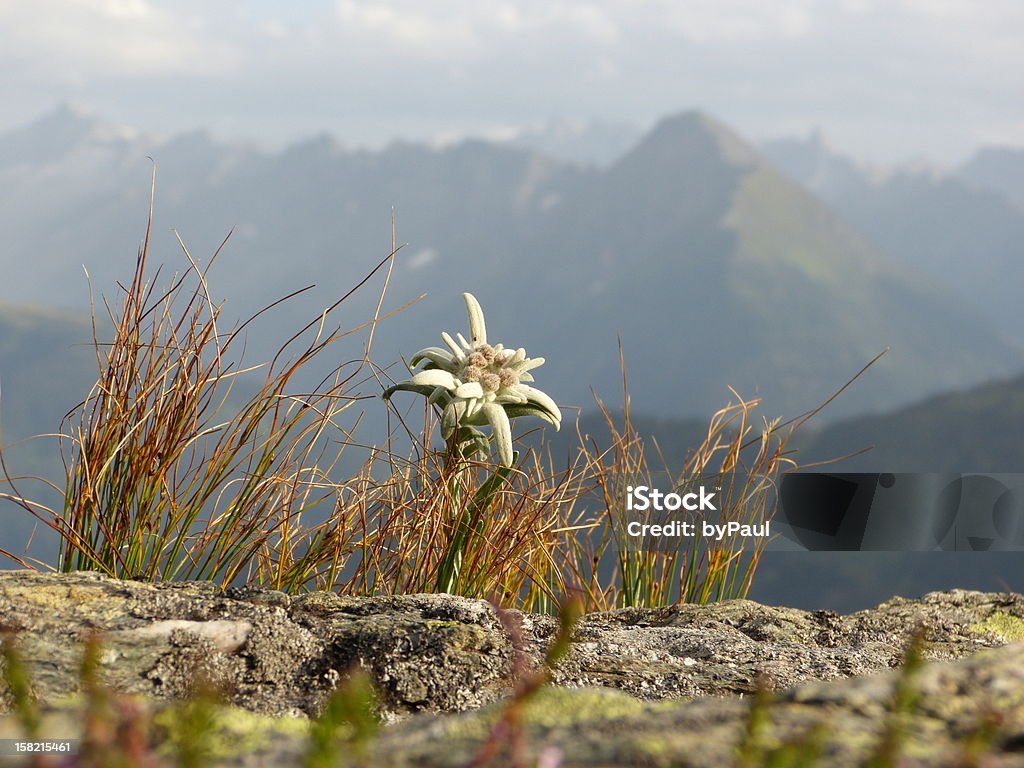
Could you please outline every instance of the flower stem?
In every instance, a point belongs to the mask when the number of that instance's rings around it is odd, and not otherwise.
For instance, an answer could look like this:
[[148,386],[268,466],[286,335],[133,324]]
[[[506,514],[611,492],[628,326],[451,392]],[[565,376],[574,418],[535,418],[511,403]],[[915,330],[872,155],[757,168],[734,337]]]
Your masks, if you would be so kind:
[[[446,465],[455,467],[450,480],[451,513],[448,518],[454,523],[452,536],[439,565],[435,586],[436,591],[459,595],[467,589],[462,568],[466,553],[483,537],[486,514],[491,509],[493,499],[512,471],[513,467],[501,466],[488,477],[464,507],[462,501],[462,492],[468,478],[469,469],[462,454],[461,445],[453,441],[449,446],[449,460]],[[513,466],[519,457],[515,454]]]

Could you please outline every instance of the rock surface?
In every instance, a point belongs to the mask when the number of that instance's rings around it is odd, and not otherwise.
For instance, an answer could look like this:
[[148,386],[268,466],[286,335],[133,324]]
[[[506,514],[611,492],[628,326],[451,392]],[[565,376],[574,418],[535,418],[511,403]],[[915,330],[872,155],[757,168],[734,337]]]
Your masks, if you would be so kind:
[[[576,625],[572,650],[552,672],[554,682],[525,707],[521,722],[528,766],[733,766],[740,743],[760,760],[774,750],[815,737],[819,765],[864,765],[887,732],[899,733],[898,752],[914,765],[1024,765],[1024,642],[1024,595],[951,591],[913,600],[895,598],[874,609],[845,616],[764,606],[747,601],[651,610],[630,609],[587,616]],[[441,594],[356,599],[321,593],[296,596],[261,590],[221,591],[206,583],[156,584],[117,581],[91,573],[60,575],[0,571],[0,626],[14,632],[37,697],[48,704],[44,732],[74,737],[82,724],[67,696],[77,690],[83,640],[96,632],[102,637],[104,681],[116,690],[143,696],[148,706],[165,711],[202,675],[221,685],[236,708],[220,734],[234,747],[221,750],[215,765],[297,765],[307,743],[304,715],[316,714],[339,677],[356,664],[368,671],[380,691],[384,718],[393,721],[372,744],[365,764],[385,766],[461,766],[470,764],[506,703],[497,700],[513,687],[511,642],[491,605]],[[905,716],[889,715],[905,646],[914,632],[920,633],[927,665],[912,681],[919,698]],[[530,664],[538,666],[557,627],[551,616],[521,615],[522,647]],[[776,693],[763,730],[754,740],[747,736],[758,680]],[[998,757],[985,764],[963,750],[970,738]],[[16,734],[15,723],[0,717],[0,740]],[[510,764],[500,753],[494,765]]]
[[[520,722],[523,765],[565,768],[611,768],[615,766],[663,766],[667,768],[719,768],[723,766],[865,766],[882,752],[891,759],[877,765],[1006,768],[1024,767],[1024,645],[1016,644],[955,662],[930,664],[910,680],[920,699],[906,717],[896,720],[891,712],[899,672],[838,681],[808,683],[778,694],[766,709],[768,719],[754,738],[750,738],[751,697],[707,697],[690,701],[645,702],[609,689],[546,688],[525,708]],[[464,768],[475,763],[503,708],[500,702],[477,711],[446,715],[420,714],[385,728],[366,750],[361,763],[350,762],[342,749],[335,765],[364,765],[385,768]],[[202,765],[240,768],[301,765],[309,743],[303,721],[234,711],[222,715],[211,744],[213,757]],[[42,731],[72,738],[80,733],[80,720],[70,708],[50,710]],[[772,756],[788,747],[804,754],[805,760],[770,763]],[[503,745],[488,766],[515,766]],[[9,720],[0,720],[0,739],[15,735]],[[887,732],[898,732],[891,751],[880,749]],[[736,759],[745,744],[749,763]],[[156,723],[167,723],[166,711],[156,716]]]
[[[233,704],[262,714],[315,714],[339,677],[356,664],[369,671],[381,692],[385,717],[394,718],[418,712],[453,712],[477,708],[500,697],[511,686],[511,645],[490,604],[446,595],[352,598],[323,593],[289,596],[278,592],[250,589],[221,591],[209,583],[149,583],[120,581],[89,573],[51,575],[27,571],[1,571],[0,576],[0,627],[15,631],[38,696],[44,700],[76,690],[83,640],[93,632],[102,636],[104,680],[122,692],[159,697],[180,697],[188,692],[199,674],[226,690]],[[573,649],[554,672],[554,682],[569,687],[608,687],[648,700],[751,693],[759,678],[776,690],[812,680],[833,680],[888,669],[899,664],[910,633],[920,627],[928,660],[953,660],[1024,637],[1024,595],[955,591],[930,594],[919,600],[893,599],[876,608],[846,616],[764,606],[747,601],[651,610],[629,609],[584,617],[575,628]],[[521,615],[523,647],[533,665],[540,665],[557,623],[549,616]]]
[[[812,762],[790,762],[783,765],[863,766],[877,754],[886,728],[899,728],[888,766],[1024,766],[1024,646],[1018,644],[952,663],[929,665],[911,680],[913,689],[920,697],[912,712],[897,721],[891,713],[898,673],[892,672],[850,680],[808,683],[779,694],[767,709],[768,720],[757,738],[748,738],[751,699],[707,697],[687,702],[644,703],[621,695],[595,692],[552,690],[527,713],[524,725],[528,766],[545,756],[563,768],[590,766],[688,766],[713,768],[736,765],[739,745],[747,743],[754,766],[766,765],[772,753],[789,744],[813,757]],[[378,742],[372,764],[395,766],[468,766],[488,733],[490,721],[482,712],[439,718],[416,718],[388,730]],[[975,753],[964,743],[976,738]]]

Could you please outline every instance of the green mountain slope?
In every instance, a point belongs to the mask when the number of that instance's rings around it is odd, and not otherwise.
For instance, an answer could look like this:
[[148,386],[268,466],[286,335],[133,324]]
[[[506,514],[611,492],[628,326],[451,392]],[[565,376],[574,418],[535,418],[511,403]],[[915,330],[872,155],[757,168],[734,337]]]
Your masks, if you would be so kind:
[[[559,302],[545,312],[544,325],[602,339],[606,349],[621,332],[637,410],[685,416],[712,412],[728,398],[727,383],[746,396],[762,395],[770,412],[794,414],[823,401],[877,353],[888,347],[892,350],[862,382],[836,402],[831,415],[889,406],[932,392],[1014,372],[1022,366],[1021,352],[1000,338],[984,320],[935,283],[891,264],[842,218],[772,168],[750,146],[724,126],[701,114],[689,113],[663,121],[632,153],[592,180],[550,215],[547,227],[538,233],[527,280],[507,279],[525,295],[539,284],[555,286]],[[618,373],[614,355],[597,356],[592,345],[574,345],[565,351],[569,367],[605,392],[615,392]]]
[[847,219],[893,262],[946,286],[950,293],[1019,343],[1024,341],[1024,307],[1019,296],[1024,274],[1024,211],[1013,199],[1020,190],[1024,153],[1007,150],[982,151],[955,175],[943,174],[931,169],[898,169],[882,175],[867,171],[849,159],[830,150],[818,135],[808,140],[781,140],[765,144],[764,151],[789,177],[806,187]]
[[808,441],[801,453],[811,459],[823,459],[841,456],[869,447],[869,452],[846,460],[836,466],[848,471],[891,471],[1011,473],[1024,472],[1024,376],[987,384],[969,390],[935,396],[910,406],[879,415],[863,416],[837,422],[826,427]]

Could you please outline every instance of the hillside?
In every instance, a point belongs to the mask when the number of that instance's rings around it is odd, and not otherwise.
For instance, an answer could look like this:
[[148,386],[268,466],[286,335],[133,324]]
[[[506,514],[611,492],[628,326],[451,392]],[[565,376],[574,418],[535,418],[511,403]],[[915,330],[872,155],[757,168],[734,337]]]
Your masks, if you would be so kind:
[[763,148],[769,158],[791,178],[829,204],[890,259],[923,278],[932,279],[1018,342],[1024,342],[1024,305],[1020,301],[1020,287],[1024,278],[1024,209],[1013,203],[1014,185],[1019,183],[1021,161],[1010,150],[982,152],[956,174],[926,169],[899,169],[882,174],[870,171],[829,148],[820,135],[807,140],[789,139],[770,142]]
[[[799,463],[806,464],[843,458],[841,462],[830,465],[837,471],[862,472],[912,472],[1015,473],[1024,471],[1024,375],[984,384],[974,388],[935,395],[904,407],[876,414],[865,414],[828,423],[812,422],[799,433],[793,445]],[[684,457],[706,431],[706,421],[698,419],[649,418],[633,415],[633,422],[639,434],[651,439],[648,444],[652,450],[655,443],[670,457]],[[593,411],[586,411],[580,418],[581,431],[608,442],[603,417]],[[870,449],[856,456],[850,455]]]
[[[536,317],[546,327],[582,329],[605,340],[622,335],[637,410],[668,415],[705,415],[723,403],[728,382],[745,394],[760,393],[771,412],[797,413],[821,401],[880,350],[892,347],[886,359],[836,405],[835,413],[850,413],[976,379],[1019,368],[1021,358],[974,313],[961,307],[950,293],[891,264],[842,219],[773,169],[752,147],[720,123],[695,112],[664,120],[631,152],[548,214],[546,226],[537,233],[526,280],[512,283],[526,296],[542,283],[561,288],[556,317]],[[588,344],[572,358],[572,370],[599,385],[599,392],[615,391],[618,373],[612,356],[596,357]]]
[[841,456],[871,446],[870,452],[844,461],[841,465],[844,471],[1024,473],[1024,376],[983,385],[970,390],[935,396],[913,405],[882,414],[857,417],[828,425],[810,440],[802,452],[810,459],[823,459]]

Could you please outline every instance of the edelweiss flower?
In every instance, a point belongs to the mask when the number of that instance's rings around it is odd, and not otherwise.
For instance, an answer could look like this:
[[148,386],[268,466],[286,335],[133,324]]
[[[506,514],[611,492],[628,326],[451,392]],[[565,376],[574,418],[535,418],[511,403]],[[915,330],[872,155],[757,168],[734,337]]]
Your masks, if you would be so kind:
[[447,441],[457,429],[463,432],[459,439],[479,451],[486,437],[476,427],[490,424],[501,464],[509,467],[513,461],[510,419],[526,415],[535,415],[560,428],[561,412],[551,398],[540,390],[523,383],[534,381],[529,371],[545,363],[543,358],[528,358],[524,348],[513,350],[487,343],[485,323],[481,307],[473,295],[464,293],[470,328],[470,340],[457,333],[454,339],[447,333],[440,334],[447,348],[429,347],[416,353],[410,362],[413,367],[422,364],[423,368],[410,379],[387,389],[384,394],[385,400],[398,390],[418,392],[443,408],[442,435]]

